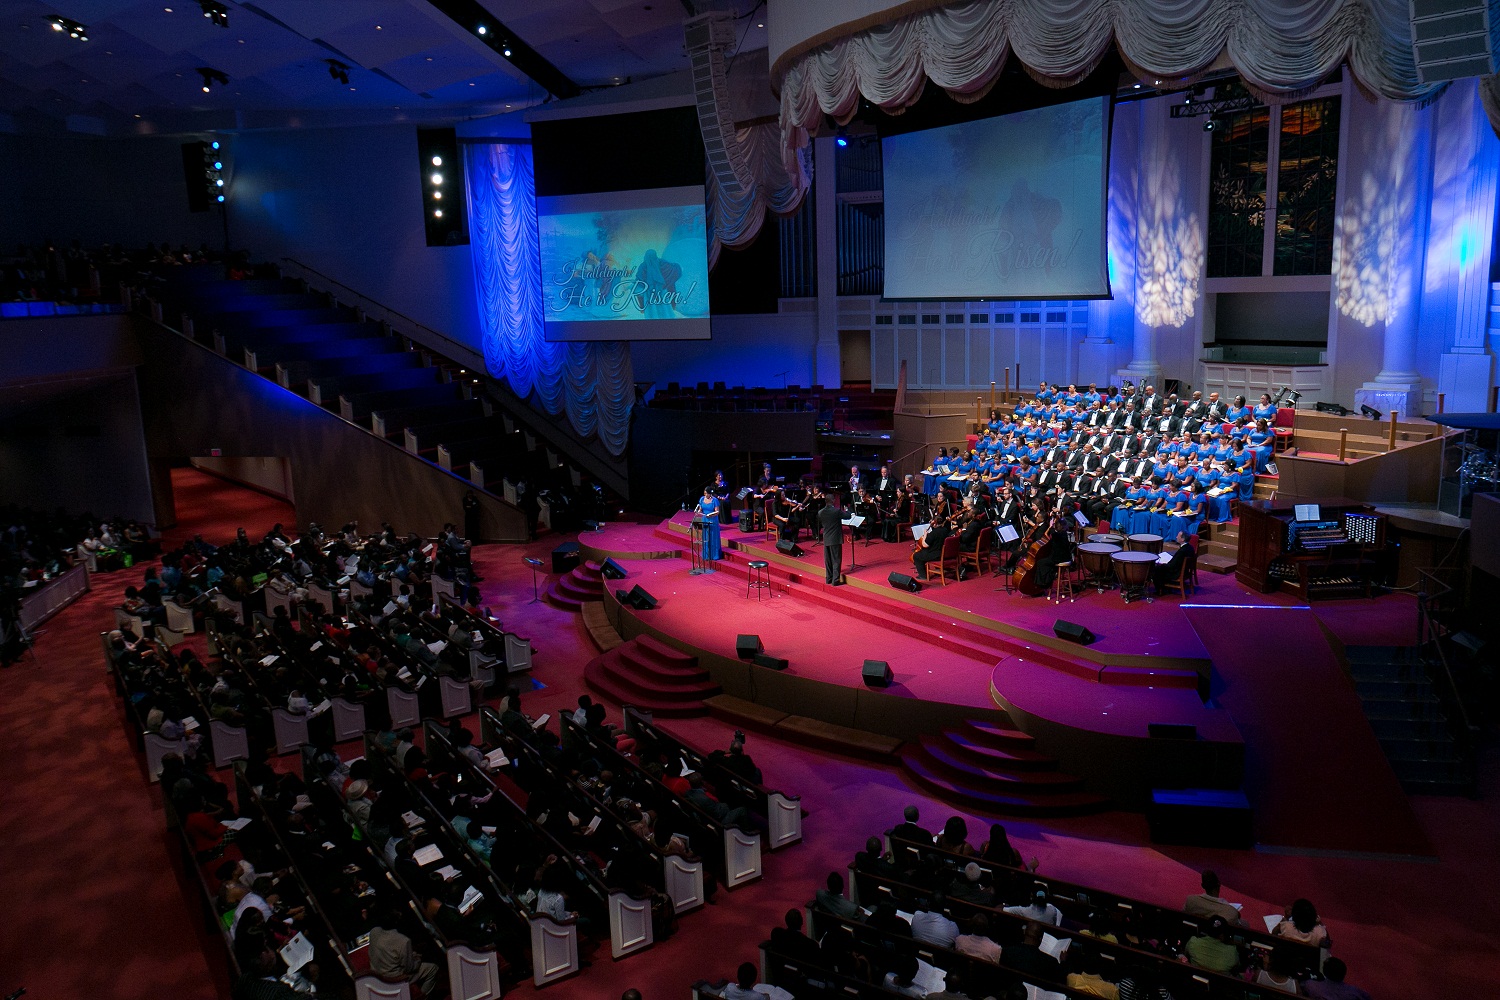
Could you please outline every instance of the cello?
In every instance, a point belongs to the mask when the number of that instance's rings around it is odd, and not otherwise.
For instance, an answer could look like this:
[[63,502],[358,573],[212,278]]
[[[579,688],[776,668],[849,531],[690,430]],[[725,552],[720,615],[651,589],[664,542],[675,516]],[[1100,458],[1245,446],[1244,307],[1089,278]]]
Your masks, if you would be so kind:
[[1038,559],[1041,553],[1052,540],[1054,523],[1051,519],[1040,522],[1028,535],[1026,541],[1026,548],[1021,557],[1017,562],[1011,578],[1011,587],[1026,596],[1040,596],[1044,590],[1036,583],[1035,574]]

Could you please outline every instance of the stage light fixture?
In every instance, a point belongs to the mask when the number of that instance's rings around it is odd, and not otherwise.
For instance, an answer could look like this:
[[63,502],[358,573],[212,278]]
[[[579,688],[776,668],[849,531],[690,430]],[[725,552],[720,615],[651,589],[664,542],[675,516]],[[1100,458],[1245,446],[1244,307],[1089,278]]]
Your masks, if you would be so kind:
[[1211,118],[1204,123],[1203,130],[1206,132],[1211,132],[1215,131],[1217,127],[1217,123],[1215,119]]
[[71,39],[87,42],[87,27],[80,22],[60,16],[54,16],[48,20],[53,30],[60,33],[66,33]]
[[430,180],[435,185],[441,185],[443,181],[443,175],[439,173],[432,173]]
[[227,86],[230,81],[226,74],[210,67],[199,67],[197,71],[202,80],[201,90],[205,93],[209,93],[214,85]]
[[435,155],[431,159],[433,166],[441,166],[443,162],[441,156]]
[[214,141],[210,143],[210,148],[216,151],[220,149],[220,142]]
[[1367,404],[1360,404],[1360,413],[1374,420],[1379,420],[1383,416],[1382,412],[1375,409]]
[[217,197],[217,203],[221,203],[225,202],[225,195],[219,194]]
[[509,58],[512,56],[512,50],[509,43],[505,43],[502,49],[502,53],[504,57]]
[[205,18],[210,20],[218,26],[227,28],[229,12],[225,5],[214,0],[199,0],[200,8]]
[[487,34],[487,27],[483,25],[479,25],[476,30],[479,35],[483,36]]
[[435,218],[440,218],[444,215],[441,209],[435,209],[433,214]]

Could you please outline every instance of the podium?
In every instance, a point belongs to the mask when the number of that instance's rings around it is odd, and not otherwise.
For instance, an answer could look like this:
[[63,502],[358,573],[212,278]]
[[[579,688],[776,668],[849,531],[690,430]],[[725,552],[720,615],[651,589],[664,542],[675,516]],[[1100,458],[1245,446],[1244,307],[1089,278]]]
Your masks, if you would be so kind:
[[721,528],[717,515],[711,516],[695,513],[690,524],[690,549],[692,560],[690,575],[700,575],[716,571],[708,564],[721,558],[720,532]]

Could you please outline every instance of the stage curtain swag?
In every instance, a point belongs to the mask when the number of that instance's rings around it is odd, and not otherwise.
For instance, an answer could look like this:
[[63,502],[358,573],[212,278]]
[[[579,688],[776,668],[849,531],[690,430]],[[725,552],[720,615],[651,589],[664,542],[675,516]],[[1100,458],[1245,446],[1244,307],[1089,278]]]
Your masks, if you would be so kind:
[[529,144],[499,141],[466,144],[469,219],[478,308],[487,370],[492,377],[505,380],[513,391],[552,416],[564,413],[580,436],[596,436],[609,455],[622,455],[627,445],[630,411],[634,401],[634,385],[628,345],[618,342],[550,343],[544,339],[539,246],[532,152]]
[[[1345,62],[1362,87],[1391,100],[1431,100],[1443,88],[1419,82],[1411,49],[1408,0],[997,0],[972,0],[921,11],[826,43],[788,60],[780,84],[783,161],[795,179],[795,154],[821,126],[826,115],[843,124],[853,116],[862,98],[893,114],[916,102],[929,79],[962,103],[978,100],[993,86],[1012,50],[1038,82],[1062,88],[1086,78],[1114,43],[1132,72],[1142,81],[1187,84],[1225,54],[1251,90],[1264,98],[1288,99],[1309,91]],[[769,15],[774,18],[777,6],[794,0],[773,0]]]

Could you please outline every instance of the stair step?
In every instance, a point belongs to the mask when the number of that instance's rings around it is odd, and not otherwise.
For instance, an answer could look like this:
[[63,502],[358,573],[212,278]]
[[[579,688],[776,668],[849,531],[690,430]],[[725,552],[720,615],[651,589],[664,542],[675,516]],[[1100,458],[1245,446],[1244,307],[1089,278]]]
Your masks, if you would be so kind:
[[1356,692],[1363,699],[1375,699],[1436,700],[1431,683],[1426,678],[1407,680],[1359,679],[1355,681]]
[[1053,769],[1014,767],[1000,757],[982,764],[965,759],[943,741],[926,736],[919,739],[916,751],[935,772],[956,780],[983,785],[992,784],[996,787],[1028,787],[1077,788],[1081,786],[1080,779]]
[[709,673],[695,663],[684,666],[663,664],[640,650],[638,638],[621,645],[617,651],[617,658],[621,663],[623,669],[664,685],[693,684],[708,681]]
[[1452,739],[1417,739],[1383,738],[1379,742],[1386,756],[1393,764],[1399,761],[1436,761],[1451,762],[1463,760],[1466,755]]
[[1208,552],[1198,555],[1197,564],[1199,569],[1223,575],[1234,572],[1237,565],[1237,558],[1213,553]]
[[1447,719],[1428,719],[1424,720],[1375,718],[1370,720],[1371,727],[1378,739],[1388,739],[1444,740],[1450,737]]
[[562,610],[576,613],[581,611],[584,602],[560,593],[552,586],[544,593],[544,599],[550,604]]
[[[1057,768],[1057,761],[1053,758],[1019,744],[1009,748],[999,748],[975,742],[963,733],[952,729],[944,729],[941,734],[942,745],[953,755],[992,769],[1020,769],[1035,770]],[[923,739],[937,739],[929,736]]]
[[996,787],[993,782],[981,787],[973,783],[953,780],[935,770],[916,752],[907,749],[900,755],[906,772],[916,784],[946,801],[971,806],[983,812],[1012,815],[1041,816],[1079,815],[1101,811],[1108,808],[1108,800],[1095,794],[1070,788],[1066,790],[1029,787]]
[[966,740],[973,744],[1007,750],[1014,748],[1029,749],[1033,747],[1035,742],[1034,737],[1022,731],[1004,727],[987,722],[974,720],[966,720],[959,731]]
[[584,678],[587,685],[596,692],[621,705],[629,705],[650,711],[656,716],[667,718],[686,718],[706,714],[707,710],[702,701],[669,702],[654,699],[617,683],[615,678],[607,674],[596,661],[592,661],[584,667]]

